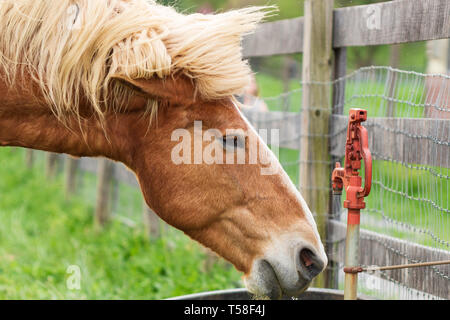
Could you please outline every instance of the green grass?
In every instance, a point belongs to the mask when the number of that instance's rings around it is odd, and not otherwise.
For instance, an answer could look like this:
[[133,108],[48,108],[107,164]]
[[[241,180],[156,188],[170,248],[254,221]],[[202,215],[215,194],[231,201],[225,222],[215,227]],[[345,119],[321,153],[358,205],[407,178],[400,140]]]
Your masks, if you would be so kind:
[[[24,153],[22,149],[0,148],[0,265],[0,299],[158,299],[197,292],[220,289],[242,287],[241,276],[233,267],[222,261],[216,262],[209,271],[204,271],[205,254],[198,245],[183,234],[173,229],[168,229],[160,239],[152,240],[147,239],[140,224],[134,229],[116,220],[112,220],[109,226],[103,231],[96,230],[93,225],[93,202],[87,199],[84,191],[69,200],[64,199],[61,176],[54,182],[47,182],[44,176],[42,163],[38,162],[33,170],[26,169],[23,160]],[[81,271],[81,290],[69,290],[65,284],[70,274],[66,272],[69,265],[78,265]],[[83,181],[83,190],[96,190],[88,181]]]

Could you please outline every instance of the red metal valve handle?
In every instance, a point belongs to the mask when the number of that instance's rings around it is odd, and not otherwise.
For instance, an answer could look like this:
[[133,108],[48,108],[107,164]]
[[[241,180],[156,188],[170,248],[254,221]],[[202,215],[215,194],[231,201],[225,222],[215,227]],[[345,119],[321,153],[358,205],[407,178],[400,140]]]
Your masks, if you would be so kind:
[[370,151],[368,147],[368,134],[366,128],[362,126],[359,126],[358,128],[361,141],[362,156],[364,161],[365,177],[364,191],[363,192],[362,197],[367,197],[369,194],[371,189],[372,175],[372,159]]
[[[360,124],[367,120],[367,111],[362,109],[350,109],[349,121],[348,125],[345,155],[345,166],[343,169],[338,162],[332,174],[333,192],[339,195],[344,187],[346,191],[346,199],[344,202],[344,207],[350,209],[361,209],[365,208],[365,203],[363,198],[369,195],[371,189],[372,171],[372,159],[370,151],[368,147],[368,134],[366,129]],[[364,189],[362,186],[362,179],[359,175],[359,169],[361,169],[361,160],[364,160],[365,176],[365,182]]]

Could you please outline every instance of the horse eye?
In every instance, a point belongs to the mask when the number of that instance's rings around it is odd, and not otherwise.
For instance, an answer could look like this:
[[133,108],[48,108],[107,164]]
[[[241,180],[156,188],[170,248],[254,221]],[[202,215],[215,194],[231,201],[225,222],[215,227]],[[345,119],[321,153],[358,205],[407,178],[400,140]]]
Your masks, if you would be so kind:
[[245,138],[238,136],[223,136],[222,139],[222,141],[224,149],[236,150],[238,148],[244,148],[245,144]]

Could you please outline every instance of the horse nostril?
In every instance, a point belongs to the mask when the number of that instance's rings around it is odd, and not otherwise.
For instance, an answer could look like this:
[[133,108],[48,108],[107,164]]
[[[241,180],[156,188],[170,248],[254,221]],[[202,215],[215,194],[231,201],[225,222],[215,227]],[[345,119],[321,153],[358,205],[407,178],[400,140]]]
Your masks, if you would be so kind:
[[313,265],[312,257],[313,253],[309,250],[307,249],[303,249],[302,251],[301,249],[300,256],[301,262],[302,262],[304,266],[309,267],[312,265]]
[[305,248],[305,249],[300,250],[299,257],[300,255],[300,262],[299,271],[306,279],[311,280],[321,272],[323,267],[323,264],[319,258],[310,250]]

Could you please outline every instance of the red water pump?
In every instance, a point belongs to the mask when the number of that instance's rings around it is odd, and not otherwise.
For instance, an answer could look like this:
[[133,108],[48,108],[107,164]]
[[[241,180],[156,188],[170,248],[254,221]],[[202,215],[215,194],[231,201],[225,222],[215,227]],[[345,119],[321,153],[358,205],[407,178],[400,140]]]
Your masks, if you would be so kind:
[[[332,173],[332,188],[334,194],[341,194],[344,187],[346,191],[346,199],[343,206],[348,209],[354,209],[357,210],[358,217],[350,216],[350,210],[349,211],[349,220],[357,218],[357,221],[348,221],[359,223],[359,210],[365,208],[364,197],[368,196],[371,188],[372,170],[372,159],[370,151],[368,147],[368,134],[366,129],[360,123],[367,120],[367,111],[362,109],[350,109],[350,111],[345,150],[345,166],[343,169],[338,161]],[[361,169],[361,160],[364,159],[365,179],[365,184],[362,189],[362,179],[359,175],[359,169]]]
[[[368,147],[368,132],[360,123],[367,120],[367,111],[362,109],[350,109],[345,150],[345,166],[343,169],[338,161],[332,173],[332,188],[334,194],[341,194],[344,187],[346,191],[346,199],[343,206],[348,209],[345,260],[345,271],[344,300],[353,300],[357,298],[357,273],[351,272],[354,268],[359,267],[359,238],[360,216],[360,210],[365,208],[364,197],[368,196],[371,188],[372,172],[372,160],[370,151]],[[362,159],[364,160],[365,180],[364,188],[362,186],[362,179],[359,175],[359,171]]]

